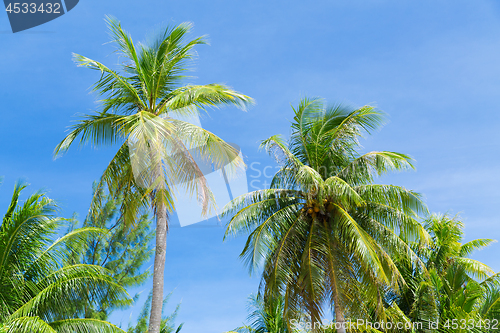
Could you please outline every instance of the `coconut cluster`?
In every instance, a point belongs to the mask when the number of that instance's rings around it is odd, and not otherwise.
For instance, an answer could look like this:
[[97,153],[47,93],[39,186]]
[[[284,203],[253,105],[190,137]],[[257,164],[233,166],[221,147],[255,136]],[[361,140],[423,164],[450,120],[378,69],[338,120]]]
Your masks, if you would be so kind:
[[325,199],[321,202],[322,201],[312,200],[307,202],[305,206],[302,210],[313,217],[314,218],[318,215],[329,216],[329,214],[334,208],[334,204],[327,199]]

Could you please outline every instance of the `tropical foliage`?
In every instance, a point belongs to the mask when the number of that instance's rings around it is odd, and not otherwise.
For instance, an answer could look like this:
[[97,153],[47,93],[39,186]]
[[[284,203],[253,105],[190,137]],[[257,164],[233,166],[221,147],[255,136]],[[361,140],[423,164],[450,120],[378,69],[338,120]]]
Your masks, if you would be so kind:
[[72,306],[82,300],[90,301],[101,298],[105,292],[110,300],[124,299],[127,295],[124,289],[117,284],[106,269],[100,266],[80,264],[62,266],[62,263],[74,253],[65,245],[69,242],[76,244],[84,241],[91,234],[101,234],[103,230],[95,228],[79,228],[56,240],[53,238],[64,224],[65,220],[57,216],[57,205],[41,191],[31,195],[23,202],[19,199],[25,185],[17,183],[9,206],[4,214],[0,228],[0,332],[24,333],[71,332],[124,332],[108,322],[95,319],[78,319],[85,308]]
[[412,268],[405,260],[397,259],[397,265],[408,283],[402,288],[403,292],[393,300],[408,319],[416,323],[422,323],[422,331],[432,331],[437,328],[442,332],[491,332],[500,329],[500,276],[486,265],[468,257],[475,251],[491,244],[495,241],[491,239],[476,239],[463,244],[463,223],[456,217],[452,218],[446,215],[432,215],[424,221],[425,227],[432,236],[431,241],[427,246],[421,247],[411,244],[425,265],[425,270]]
[[284,309],[284,299],[280,294],[277,298],[273,298],[265,302],[259,294],[249,296],[249,309],[250,313],[247,319],[249,323],[236,329],[231,332],[240,333],[286,333],[295,332],[294,330],[290,330],[286,320],[283,315]]
[[[235,333],[458,332],[491,333],[500,330],[500,274],[482,262],[470,258],[473,253],[496,242],[489,238],[464,241],[464,225],[458,216],[430,214],[418,193],[400,186],[379,184],[375,178],[388,173],[414,169],[414,161],[407,155],[390,151],[364,152],[359,140],[382,126],[385,114],[370,106],[353,108],[341,105],[327,106],[323,100],[303,98],[295,109],[289,140],[275,134],[260,144],[275,159],[279,167],[268,188],[245,194],[227,203],[222,215],[229,218],[224,238],[245,234],[248,238],[240,255],[251,272],[261,274],[261,283],[257,294],[250,297],[247,323],[228,333]],[[196,196],[204,216],[218,208],[203,171],[222,169],[225,178],[245,166],[240,151],[214,134],[196,125],[201,113],[227,104],[244,110],[254,100],[223,84],[194,85],[189,82],[188,70],[195,60],[195,46],[208,43],[206,37],[190,38],[192,25],[187,23],[165,28],[154,38],[142,43],[136,43],[115,18],[107,17],[110,38],[120,59],[116,68],[74,53],[76,65],[95,70],[101,75],[92,89],[100,98],[98,111],[83,116],[55,148],[54,155],[59,156],[76,143],[96,146],[115,145],[119,148],[95,185],[89,212],[84,221],[59,217],[57,204],[43,192],[37,192],[21,200],[26,185],[18,182],[0,225],[0,333],[126,333],[122,329],[106,321],[112,312],[134,304],[139,294],[131,298],[125,289],[139,286],[153,275],[153,286],[135,324],[129,324],[127,333],[179,333],[184,325],[175,324],[180,305],[168,316],[164,308],[172,294],[163,297],[167,234],[171,215],[175,210],[176,192]],[[155,236],[153,274],[142,266],[153,257],[152,240]],[[153,229],[148,212],[152,212],[156,224]]]
[[264,299],[281,294],[285,297],[285,315],[288,320],[299,317],[303,310],[313,322],[321,322],[325,301],[335,313],[336,322],[343,323],[346,318],[367,318],[373,309],[378,317],[385,315],[380,289],[392,287],[396,289],[404,280],[391,256],[402,253],[413,263],[416,259],[414,252],[403,240],[411,240],[425,246],[430,236],[416,219],[419,213],[426,213],[426,208],[418,194],[399,186],[374,184],[374,176],[414,167],[411,158],[405,154],[385,151],[375,151],[360,155],[359,137],[376,129],[381,125],[383,114],[372,107],[367,106],[357,109],[342,106],[326,107],[321,99],[303,99],[294,111],[291,139],[286,143],[279,135],[263,141],[262,146],[275,157],[281,167],[272,180],[270,189],[255,191],[237,198],[225,207],[224,215],[230,217],[225,236],[250,233],[242,253],[251,271],[259,267],[263,268],[261,288]]
[[[180,308],[180,304],[178,304],[173,312],[169,315],[165,315],[165,306],[168,302],[173,292],[170,292],[163,300],[163,310],[162,318],[160,326],[160,333],[178,333],[181,331],[183,324],[181,324],[176,327],[175,320],[178,314]],[[136,325],[130,326],[126,333],[146,333],[148,330],[149,317],[152,299],[152,292],[150,292],[147,299],[142,308],[137,321]]]
[[[160,330],[162,308],[166,239],[170,211],[174,211],[174,186],[179,184],[190,193],[196,193],[204,212],[208,212],[215,207],[214,199],[203,174],[195,160],[209,161],[217,168],[230,164],[235,167],[242,165],[242,160],[239,156],[237,150],[212,133],[179,118],[199,115],[200,109],[227,104],[243,107],[252,102],[251,98],[220,84],[196,85],[180,85],[185,82],[187,66],[193,58],[193,46],[207,43],[204,37],[188,40],[191,24],[187,23],[163,30],[155,39],[148,43],[135,44],[129,34],[124,31],[117,20],[109,17],[108,24],[112,41],[117,47],[117,51],[123,58],[119,70],[112,69],[99,62],[80,55],[73,56],[78,65],[99,71],[102,75],[93,88],[102,98],[101,102],[102,110],[87,116],[72,127],[71,131],[55,150],[56,155],[66,151],[79,136],[81,145],[90,141],[94,145],[119,144],[120,148],[104,172],[98,185],[98,189],[106,187],[113,196],[123,198],[121,209],[126,224],[134,219],[141,207],[150,207],[156,216],[156,247],[153,277],[153,293],[149,332],[156,333]],[[93,204],[92,213],[96,213],[98,206]]]
[[[151,221],[147,214],[140,214],[131,226],[123,223],[119,210],[120,200],[115,200],[110,196],[102,193],[94,196],[104,201],[97,203],[98,209],[95,215],[89,214],[82,223],[83,227],[103,228],[108,230],[107,235],[89,235],[86,241],[79,244],[80,248],[69,259],[69,264],[76,264],[81,263],[101,266],[107,269],[116,282],[128,290],[132,288],[143,284],[151,275],[151,271],[141,269],[151,258],[153,253],[151,242],[155,235],[150,229]],[[85,307],[84,317],[106,320],[114,310],[130,305],[130,298],[113,299],[109,297],[108,293],[104,293],[100,299],[93,299],[89,304],[79,304]],[[78,221],[72,218],[73,224],[68,232],[71,232]],[[76,249],[78,245],[69,243],[69,247]],[[84,303],[84,299],[77,303]]]

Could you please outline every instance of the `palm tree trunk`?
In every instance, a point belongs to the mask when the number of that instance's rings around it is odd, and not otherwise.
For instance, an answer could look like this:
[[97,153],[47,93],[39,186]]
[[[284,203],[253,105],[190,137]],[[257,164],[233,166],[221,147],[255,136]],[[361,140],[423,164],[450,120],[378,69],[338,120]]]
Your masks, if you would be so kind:
[[345,319],[343,314],[342,307],[341,309],[339,298],[336,290],[333,290],[334,307],[336,324],[335,323],[336,331],[338,333],[346,333],[345,323]]
[[164,278],[164,274],[166,255],[167,220],[167,208],[161,201],[156,208],[156,242],[154,266],[153,279],[152,301],[148,333],[159,333],[161,324],[163,299]]

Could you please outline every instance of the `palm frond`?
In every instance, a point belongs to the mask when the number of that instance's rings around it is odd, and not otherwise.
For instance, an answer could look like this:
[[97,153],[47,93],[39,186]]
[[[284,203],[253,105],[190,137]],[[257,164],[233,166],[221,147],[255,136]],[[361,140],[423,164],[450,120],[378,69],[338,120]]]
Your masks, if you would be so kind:
[[108,322],[95,319],[88,318],[80,319],[74,318],[76,319],[67,319],[55,321],[50,323],[50,326],[58,333],[71,333],[75,332],[96,333],[125,333],[125,331],[118,327]]
[[217,107],[221,105],[234,105],[242,109],[245,109],[247,105],[254,104],[253,100],[249,97],[240,93],[236,92],[230,88],[220,84],[208,84],[206,85],[190,85],[179,88],[169,94],[168,98],[161,102],[157,114],[159,115],[164,114],[175,113],[183,115],[197,115],[199,111],[195,108],[199,108],[203,109],[208,106],[213,107]]
[[473,251],[480,250],[483,248],[488,246],[496,242],[496,240],[490,239],[476,239],[462,245],[460,251],[460,256],[462,257],[466,257],[470,255]]
[[461,265],[466,271],[469,275],[477,278],[482,280],[496,273],[492,268],[491,268],[483,263],[469,258],[456,258],[457,263]]
[[79,143],[82,145],[90,141],[93,146],[110,145],[123,140],[124,134],[119,131],[118,124],[122,118],[121,116],[106,112],[102,112],[94,115],[87,115],[76,124],[71,127],[71,132],[66,136],[64,140],[57,145],[54,151],[54,156],[57,157],[67,151],[73,142],[78,137],[80,137]]

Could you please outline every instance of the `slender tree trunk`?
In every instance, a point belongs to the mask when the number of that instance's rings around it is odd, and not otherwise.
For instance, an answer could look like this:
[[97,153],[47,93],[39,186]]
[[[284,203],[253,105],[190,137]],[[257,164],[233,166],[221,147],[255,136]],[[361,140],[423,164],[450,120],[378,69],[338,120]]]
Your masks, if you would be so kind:
[[159,333],[161,323],[163,299],[164,279],[164,274],[166,254],[167,221],[167,211],[165,206],[161,201],[156,208],[156,242],[154,266],[152,300],[150,318],[148,330],[148,333]]
[[345,319],[343,313],[340,303],[338,295],[336,290],[334,290],[334,296],[333,294],[334,303],[335,317],[336,323],[335,325],[337,333],[346,333],[345,323]]

